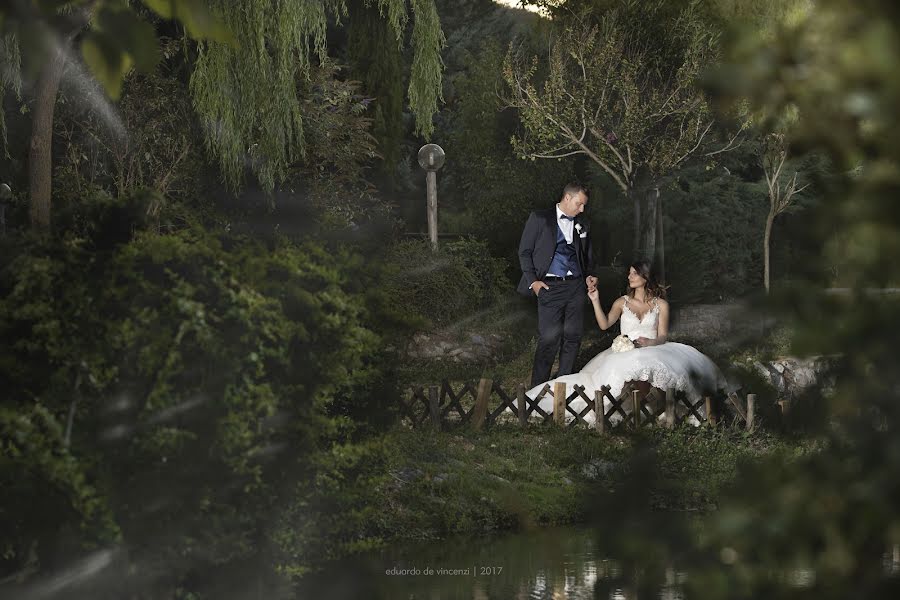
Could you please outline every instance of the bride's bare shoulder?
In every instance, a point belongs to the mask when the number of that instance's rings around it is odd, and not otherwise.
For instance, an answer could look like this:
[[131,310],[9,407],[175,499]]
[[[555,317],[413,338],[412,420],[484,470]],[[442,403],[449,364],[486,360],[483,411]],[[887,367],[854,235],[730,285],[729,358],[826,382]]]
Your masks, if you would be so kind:
[[666,299],[661,298],[657,298],[655,301],[657,306],[662,310],[663,309],[664,309],[668,310],[669,306],[669,304]]

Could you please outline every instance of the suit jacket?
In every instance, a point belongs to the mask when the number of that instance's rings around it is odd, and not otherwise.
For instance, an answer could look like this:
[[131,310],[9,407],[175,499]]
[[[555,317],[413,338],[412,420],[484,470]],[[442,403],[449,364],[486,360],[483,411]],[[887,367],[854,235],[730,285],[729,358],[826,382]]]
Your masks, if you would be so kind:
[[[558,228],[556,206],[549,209],[535,211],[530,214],[523,231],[518,252],[521,267],[523,274],[516,291],[526,296],[534,295],[530,288],[535,281],[543,279],[552,261],[556,249]],[[587,221],[580,215],[575,218],[575,224],[581,226],[581,231],[575,228],[573,232],[575,249],[583,277],[593,274],[594,267],[590,234]]]

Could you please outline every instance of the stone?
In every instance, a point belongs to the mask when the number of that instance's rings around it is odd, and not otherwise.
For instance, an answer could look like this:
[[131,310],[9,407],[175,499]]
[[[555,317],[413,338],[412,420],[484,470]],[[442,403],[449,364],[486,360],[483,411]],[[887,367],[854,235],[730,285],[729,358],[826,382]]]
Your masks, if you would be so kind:
[[454,474],[450,473],[439,473],[432,478],[433,483],[442,483],[453,477]]
[[404,483],[408,483],[417,479],[421,478],[423,474],[421,470],[414,468],[403,468],[398,471],[394,474],[396,478],[401,479]]
[[581,471],[582,476],[591,480],[609,477],[611,474],[615,473],[619,466],[618,464],[611,461],[597,459],[583,465]]
[[790,398],[801,394],[812,386],[821,385],[827,389],[830,383],[824,380],[828,365],[828,360],[823,357],[814,356],[805,358],[791,357],[783,357],[770,361],[763,362],[756,360],[752,361],[751,365],[765,380],[771,384],[781,398]]

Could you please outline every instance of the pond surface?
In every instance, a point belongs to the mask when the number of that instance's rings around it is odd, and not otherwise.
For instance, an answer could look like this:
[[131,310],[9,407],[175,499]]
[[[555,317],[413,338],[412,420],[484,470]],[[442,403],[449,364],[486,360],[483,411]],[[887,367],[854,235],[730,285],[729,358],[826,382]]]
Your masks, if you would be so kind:
[[[533,532],[499,534],[492,537],[455,537],[450,539],[410,543],[390,547],[379,552],[350,559],[305,582],[295,598],[325,598],[341,600],[350,598],[443,600],[462,598],[477,600],[488,599],[565,599],[576,600],[594,598],[595,582],[618,577],[619,565],[599,554],[596,531],[587,526],[537,529]],[[626,598],[626,593],[613,587],[610,598]]]

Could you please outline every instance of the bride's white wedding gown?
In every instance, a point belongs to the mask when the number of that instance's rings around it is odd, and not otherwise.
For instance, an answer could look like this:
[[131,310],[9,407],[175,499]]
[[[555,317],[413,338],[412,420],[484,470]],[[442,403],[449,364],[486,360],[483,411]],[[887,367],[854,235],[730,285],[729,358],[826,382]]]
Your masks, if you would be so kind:
[[[555,382],[566,382],[566,395],[571,395],[576,384],[584,386],[587,398],[594,398],[594,392],[605,385],[609,386],[611,395],[617,399],[627,381],[647,381],[654,387],[664,390],[671,387],[686,394],[688,400],[694,405],[704,396],[726,387],[725,378],[712,360],[691,346],[674,342],[668,342],[655,346],[641,347],[618,353],[608,349],[591,359],[580,372],[560,377],[534,387],[526,393],[533,400],[548,382],[552,389]],[[625,302],[620,320],[620,333],[634,340],[640,337],[656,340],[659,309],[656,304],[640,319],[628,308],[628,297],[624,296]],[[548,394],[541,399],[539,405],[548,415],[553,409],[553,398]],[[579,414],[588,404],[579,396],[570,403],[570,408]],[[590,423],[594,423],[595,417],[592,410],[583,418]],[[609,420],[614,423],[622,418],[617,411]],[[604,408],[608,411],[611,405],[606,399]],[[567,421],[574,417],[566,412]],[[697,420],[691,416],[692,423]]]

